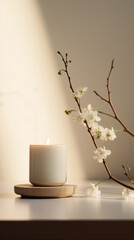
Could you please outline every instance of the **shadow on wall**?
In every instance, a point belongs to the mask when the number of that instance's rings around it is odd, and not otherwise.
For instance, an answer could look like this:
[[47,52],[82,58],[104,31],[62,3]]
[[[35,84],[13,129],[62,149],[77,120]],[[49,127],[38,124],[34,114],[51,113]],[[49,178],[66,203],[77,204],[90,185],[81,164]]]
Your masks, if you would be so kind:
[[[70,68],[70,72],[74,88],[88,86],[88,92],[81,101],[83,106],[92,103],[94,107],[102,108],[107,112],[111,113],[108,106],[102,102],[93,95],[93,90],[99,91],[102,95],[106,96],[106,90],[105,88],[107,75],[110,68],[111,61],[115,56],[115,68],[112,77],[111,87],[113,99],[113,102],[121,118],[132,131],[133,127],[133,118],[134,114],[131,111],[129,106],[133,101],[133,90],[134,85],[133,80],[134,72],[133,68],[134,56],[133,44],[134,36],[134,32],[133,25],[134,17],[132,9],[134,8],[134,2],[125,0],[113,1],[102,0],[100,1],[84,0],[70,1],[72,0],[65,1],[59,0],[55,1],[43,0],[38,0],[38,4],[48,31],[53,50],[53,55],[58,69],[62,68],[62,62],[56,52],[59,50],[64,53],[68,52],[72,61]],[[83,165],[84,171],[86,178],[94,179],[95,178],[104,178],[106,174],[102,165],[100,165],[92,159],[94,147],[85,129],[75,123],[71,123],[76,142],[80,153],[80,158]],[[124,133],[119,133],[115,142],[106,143],[107,147],[112,150],[112,155],[108,158],[109,164],[113,174],[121,178],[123,177],[123,172],[121,168],[122,163],[133,168],[133,141],[132,137]],[[70,91],[66,77],[62,74],[60,81],[68,103],[65,108],[74,108],[75,106],[70,95]],[[120,125],[113,120],[102,116],[102,125],[109,127],[113,126],[116,129],[122,129]],[[134,168],[131,173],[134,174]]]
[[75,136],[74,137],[70,123],[64,114],[64,108],[66,105],[65,97],[61,88],[61,84],[58,80],[57,70],[53,56],[51,45],[46,27],[43,21],[36,1],[19,0],[21,1],[13,0],[12,2],[9,0],[0,2],[0,13],[2,21],[0,23],[1,34],[0,43],[0,50],[1,54],[0,63],[0,74],[1,78],[0,91],[0,99],[1,103],[0,108],[0,128],[1,132],[0,139],[1,150],[0,155],[0,180],[18,180],[28,181],[29,155],[29,144],[44,144],[47,136],[49,136],[52,144],[59,143],[65,143],[69,145],[70,150],[69,165],[68,164],[69,174],[68,176],[69,180],[73,178],[84,178],[84,174],[80,157],[79,150],[77,147]]

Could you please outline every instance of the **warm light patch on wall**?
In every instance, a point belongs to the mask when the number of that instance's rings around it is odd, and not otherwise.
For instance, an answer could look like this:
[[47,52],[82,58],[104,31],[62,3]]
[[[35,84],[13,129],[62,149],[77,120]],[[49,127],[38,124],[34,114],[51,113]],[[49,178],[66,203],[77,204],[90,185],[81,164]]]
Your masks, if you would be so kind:
[[28,178],[29,157],[28,152],[28,148],[29,144],[43,144],[45,138],[49,135],[51,140],[56,143],[69,143],[72,147],[70,156],[73,160],[69,162],[69,178],[71,179],[76,177],[83,178],[84,174],[81,166],[79,154],[71,128],[70,124],[64,113],[65,106],[67,106],[57,74],[57,70],[52,56],[51,47],[48,35],[38,7],[37,1],[31,0],[11,0],[0,1],[0,16],[1,14],[0,27],[1,34],[0,43],[0,133],[0,144],[1,148],[0,155],[0,180],[27,180]]

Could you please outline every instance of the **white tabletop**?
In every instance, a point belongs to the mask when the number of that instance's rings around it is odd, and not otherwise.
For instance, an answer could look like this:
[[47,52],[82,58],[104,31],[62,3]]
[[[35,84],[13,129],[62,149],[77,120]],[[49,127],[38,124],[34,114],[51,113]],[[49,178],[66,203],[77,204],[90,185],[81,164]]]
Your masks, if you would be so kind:
[[22,198],[14,193],[14,184],[5,182],[0,182],[0,220],[62,220],[122,220],[134,220],[134,200],[124,200],[121,195],[123,188],[119,185],[115,183],[109,182],[100,185],[100,190],[102,191],[102,195],[101,199],[98,199],[85,196],[85,191],[87,187],[89,182],[82,183],[78,185],[78,195],[69,198],[51,199],[30,199]]

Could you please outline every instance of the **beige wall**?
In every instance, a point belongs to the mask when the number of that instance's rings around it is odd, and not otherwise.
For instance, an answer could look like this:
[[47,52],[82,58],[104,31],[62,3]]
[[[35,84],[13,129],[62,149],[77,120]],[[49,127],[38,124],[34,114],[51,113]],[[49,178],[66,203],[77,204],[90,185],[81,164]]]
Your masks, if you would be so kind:
[[[59,50],[63,52],[68,52],[72,61],[70,71],[74,87],[88,86],[88,93],[82,98],[82,105],[85,106],[90,103],[95,107],[110,111],[110,109],[92,93],[94,89],[106,96],[105,88],[107,75],[109,70],[112,58],[115,58],[115,67],[112,75],[111,86],[113,101],[119,115],[131,130],[133,130],[133,115],[134,63],[134,50],[133,46],[134,38],[134,30],[133,26],[134,18],[134,1],[126,0],[50,0],[40,0],[36,1],[32,0],[4,0],[0,2],[1,16],[0,26],[2,34],[0,41],[0,104],[0,132],[1,130],[0,139],[1,146],[0,159],[0,179],[5,180],[28,180],[28,145],[31,143],[42,143],[47,136],[51,137],[53,143],[67,143],[69,148],[68,161],[68,175],[70,180],[89,178],[89,179],[102,178],[106,176],[103,166],[92,159],[94,147],[91,140],[83,127],[79,126],[64,115],[64,109],[71,108],[75,106],[71,97],[67,81],[65,77],[59,78],[57,72],[62,64],[56,52]],[[133,138],[125,133],[117,133],[117,139],[113,142],[107,143],[107,147],[112,150],[112,154],[108,161],[113,174],[119,177],[123,176],[121,167],[122,163],[130,167],[134,176],[133,157]],[[111,119],[103,117],[103,125],[108,127],[112,126],[116,129],[121,129],[120,125]]]

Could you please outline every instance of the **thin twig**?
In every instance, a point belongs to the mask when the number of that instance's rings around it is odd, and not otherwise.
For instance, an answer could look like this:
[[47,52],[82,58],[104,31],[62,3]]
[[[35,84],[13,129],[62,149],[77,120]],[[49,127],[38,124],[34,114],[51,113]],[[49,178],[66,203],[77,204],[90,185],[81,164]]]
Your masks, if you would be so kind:
[[[103,158],[103,164],[109,176],[109,179],[111,179],[117,183],[123,186],[132,190],[134,190],[134,187],[131,186],[119,180],[113,176],[112,175],[107,165],[105,160]],[[68,72],[68,68],[67,55],[66,56],[66,61],[64,58],[62,54],[58,51],[58,53],[61,57],[63,61],[65,68],[65,72],[67,76],[72,93],[74,93],[74,90],[72,85],[70,76]],[[97,145],[94,137],[91,132],[91,128],[89,126],[87,121],[85,119],[84,123],[86,124],[87,130],[92,139],[94,145],[97,150]],[[107,80],[108,90],[108,94],[110,94],[109,85],[109,81],[110,77],[113,67],[113,61],[112,63],[111,70],[110,70]],[[77,99],[76,97],[75,100],[78,106],[80,112],[82,113],[82,109],[80,104],[78,100]],[[111,97],[109,97],[110,100],[108,101],[111,101]],[[105,100],[107,101],[106,98]]]
[[[74,90],[71,82],[71,78],[68,71],[68,65],[67,56],[68,56],[66,52],[66,61],[64,58],[62,54],[58,51],[57,53],[60,55],[63,61],[65,67],[64,71],[66,74],[68,78],[69,83],[71,91],[72,91],[73,94],[74,92]],[[82,113],[81,107],[79,102],[77,98],[75,98],[75,100],[78,106],[80,112]]]
[[123,164],[122,167],[125,173],[124,174],[129,180],[130,182],[134,184],[134,180],[130,177],[129,172],[130,172],[130,168],[127,168],[127,170]]
[[93,91],[97,96],[101,98],[101,100],[105,101],[105,102],[109,103],[109,101],[101,96],[98,92],[94,91]]
[[87,130],[91,137],[95,147],[97,150],[97,145],[93,136],[91,132],[91,129],[88,124],[87,120],[85,120],[84,123],[86,124]]
[[98,113],[100,113],[104,115],[111,116],[109,117],[116,118],[114,116],[108,113],[106,113],[102,111],[98,110]]
[[108,94],[109,102],[111,102],[111,98],[110,85],[110,78],[113,68],[114,60],[113,58],[111,65],[111,66],[107,79],[107,88]]

